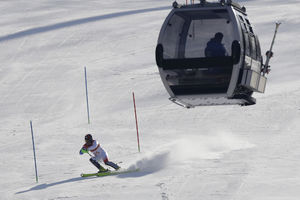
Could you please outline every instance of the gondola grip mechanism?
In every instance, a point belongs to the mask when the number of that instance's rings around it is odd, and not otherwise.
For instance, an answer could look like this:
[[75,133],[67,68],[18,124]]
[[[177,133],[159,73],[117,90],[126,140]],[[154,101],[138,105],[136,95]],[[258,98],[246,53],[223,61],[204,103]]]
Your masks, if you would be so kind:
[[263,68],[263,75],[266,75],[264,74],[269,73],[270,69],[268,68],[270,68],[269,64],[270,60],[273,56],[273,51],[272,53],[273,46],[275,42],[275,40],[277,33],[279,27],[281,23],[279,22],[277,22],[276,25],[273,38],[270,48],[266,53],[266,61]]

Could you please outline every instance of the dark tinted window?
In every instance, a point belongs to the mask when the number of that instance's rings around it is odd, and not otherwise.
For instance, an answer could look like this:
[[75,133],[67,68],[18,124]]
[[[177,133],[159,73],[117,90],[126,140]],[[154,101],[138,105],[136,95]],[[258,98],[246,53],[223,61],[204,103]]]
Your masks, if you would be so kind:
[[246,55],[251,57],[251,48],[250,50],[251,46],[250,48],[249,36],[247,32],[243,31],[244,38],[245,52]]
[[164,51],[163,56],[164,59],[177,58],[197,58],[206,57],[205,52],[207,45],[215,36],[215,34],[219,32],[223,34],[223,37],[221,42],[225,51],[225,56],[231,56],[231,46],[233,39],[233,24],[228,14],[227,10],[219,9],[221,10],[211,10],[205,11],[201,10],[189,11],[176,11],[173,16],[169,19],[168,23],[165,28],[162,37],[161,43],[163,46]]
[[249,30],[251,33],[254,33],[252,27],[250,25]]
[[239,19],[241,22],[245,22],[244,21],[243,17],[239,15]]
[[257,59],[256,49],[256,45],[255,38],[254,36],[250,34],[249,37],[250,46],[251,52],[251,56],[253,59]]
[[262,56],[261,55],[260,43],[259,42],[258,36],[255,36],[256,40],[256,47],[257,59],[260,60],[261,60]]

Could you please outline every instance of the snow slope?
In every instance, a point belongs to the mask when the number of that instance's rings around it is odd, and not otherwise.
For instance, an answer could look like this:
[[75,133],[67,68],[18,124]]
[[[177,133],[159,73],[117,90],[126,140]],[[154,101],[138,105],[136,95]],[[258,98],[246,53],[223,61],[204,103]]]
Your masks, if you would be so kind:
[[[246,6],[255,31],[259,36],[263,51],[267,50],[271,42],[275,21],[282,22],[274,49],[275,57],[271,61],[272,69],[265,94],[255,94],[258,104],[248,107],[231,106],[201,107],[193,109],[184,109],[170,102],[167,94],[160,80],[154,57],[154,51],[159,31],[162,23],[171,8],[171,1],[146,0],[142,1],[116,0],[101,1],[89,0],[84,1],[76,0],[1,0],[0,5],[0,143],[0,199],[111,199],[171,199],[240,200],[298,200],[300,196],[300,147],[299,143],[300,119],[300,86],[298,64],[300,60],[300,20],[299,16],[300,2],[293,0],[282,1],[268,0],[238,1]],[[78,156],[78,152],[83,143],[83,138],[86,133],[92,133],[102,144],[109,154],[112,161],[121,162],[123,168],[139,167],[141,172],[108,177],[84,179],[78,176],[83,172],[92,172],[96,170],[88,161],[89,155]],[[135,91],[140,133],[141,153],[137,152],[135,125],[132,100],[132,91]],[[87,124],[83,67],[87,66],[91,120],[91,125]],[[32,119],[35,136],[39,182],[35,184],[35,175],[29,121]]]

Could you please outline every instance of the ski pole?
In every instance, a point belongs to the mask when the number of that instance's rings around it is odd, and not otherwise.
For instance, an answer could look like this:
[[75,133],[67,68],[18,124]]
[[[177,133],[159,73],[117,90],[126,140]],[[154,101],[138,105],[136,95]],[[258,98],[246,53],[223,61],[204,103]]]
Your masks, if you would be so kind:
[[38,183],[38,174],[37,170],[36,157],[35,147],[34,138],[33,130],[32,121],[30,121],[30,125],[32,138],[33,151],[34,157],[34,163],[35,169],[36,183]]
[[138,150],[140,153],[140,148],[139,135],[138,124],[137,115],[136,108],[135,97],[134,92],[132,92],[133,98],[134,110],[135,118],[136,126],[137,136]]
[[85,82],[86,96],[87,111],[88,120],[88,124],[90,124],[90,115],[89,106],[88,93],[87,78],[87,71],[85,66],[84,68]]

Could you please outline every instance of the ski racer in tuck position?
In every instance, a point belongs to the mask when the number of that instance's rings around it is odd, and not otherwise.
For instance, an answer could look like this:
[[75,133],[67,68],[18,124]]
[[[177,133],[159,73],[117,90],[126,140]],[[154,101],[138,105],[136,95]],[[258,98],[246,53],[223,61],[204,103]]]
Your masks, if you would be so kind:
[[86,136],[85,134],[85,143],[81,149],[80,150],[79,154],[81,155],[85,153],[89,153],[89,150],[93,155],[95,155],[90,158],[90,162],[96,167],[98,168],[99,172],[105,172],[109,170],[107,169],[100,165],[99,161],[102,161],[107,165],[117,170],[121,168],[116,164],[115,163],[108,160],[108,156],[106,151],[102,148],[97,140],[94,140],[91,134],[87,134]]

